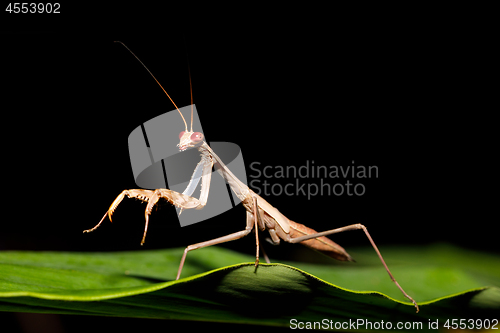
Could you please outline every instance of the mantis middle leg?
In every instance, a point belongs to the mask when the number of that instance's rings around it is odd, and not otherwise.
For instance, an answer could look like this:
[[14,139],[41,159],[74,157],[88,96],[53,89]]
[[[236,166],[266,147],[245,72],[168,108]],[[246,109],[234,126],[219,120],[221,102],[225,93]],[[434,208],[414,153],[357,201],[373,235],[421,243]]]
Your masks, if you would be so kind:
[[[257,268],[259,261],[259,247],[258,230],[258,226],[264,225],[261,219],[258,211],[256,199],[254,197],[253,202],[253,215],[247,212],[247,218],[246,227],[244,230],[237,232],[224,236],[210,240],[187,246],[183,254],[176,279],[177,281],[180,277],[185,260],[188,252],[194,250],[230,241],[236,240],[242,238],[246,236],[254,229],[256,234],[256,258],[255,265]],[[267,256],[266,257],[266,261],[268,261]]]

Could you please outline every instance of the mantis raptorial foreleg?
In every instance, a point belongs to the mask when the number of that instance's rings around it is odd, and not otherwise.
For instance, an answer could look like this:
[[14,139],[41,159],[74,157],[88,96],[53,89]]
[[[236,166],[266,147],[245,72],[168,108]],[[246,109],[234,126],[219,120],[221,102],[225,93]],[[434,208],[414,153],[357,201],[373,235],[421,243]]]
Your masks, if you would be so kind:
[[166,189],[147,190],[139,189],[131,189],[122,191],[113,202],[98,224],[92,228],[82,232],[86,233],[91,232],[99,227],[107,215],[112,222],[112,215],[118,206],[125,197],[138,199],[148,204],[145,210],[145,228],[141,244],[142,246],[144,244],[149,222],[149,216],[151,213],[153,208],[160,198],[164,198],[175,206],[184,209],[190,209],[205,206],[200,200],[190,196]]
[[148,190],[136,189],[131,190],[125,190],[120,193],[110,206],[106,213],[105,213],[103,217],[97,225],[90,229],[82,231],[85,233],[88,233],[93,231],[99,227],[107,216],[109,217],[110,221],[112,221],[112,215],[125,196],[138,199],[142,201],[148,201],[150,196],[152,195],[153,191]]

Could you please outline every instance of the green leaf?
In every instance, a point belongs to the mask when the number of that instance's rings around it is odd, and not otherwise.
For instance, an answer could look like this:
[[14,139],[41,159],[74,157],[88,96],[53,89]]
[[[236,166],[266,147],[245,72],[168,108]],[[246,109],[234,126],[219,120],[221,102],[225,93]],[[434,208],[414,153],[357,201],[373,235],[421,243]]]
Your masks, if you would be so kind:
[[174,281],[183,249],[155,250],[115,253],[73,253],[8,251],[0,253],[0,311],[10,311],[173,319],[289,326],[291,318],[300,321],[321,321],[326,318],[334,323],[359,318],[374,321],[421,321],[426,329],[429,319],[470,318],[497,318],[500,308],[500,261],[498,256],[465,250],[445,245],[435,245],[421,248],[383,248],[382,252],[397,281],[420,304],[420,313],[405,299],[389,278],[372,249],[349,250],[358,263],[339,263],[332,261],[326,265],[299,263],[277,264],[261,264],[256,270],[251,256],[236,253],[226,249],[212,247],[188,253],[182,280]]

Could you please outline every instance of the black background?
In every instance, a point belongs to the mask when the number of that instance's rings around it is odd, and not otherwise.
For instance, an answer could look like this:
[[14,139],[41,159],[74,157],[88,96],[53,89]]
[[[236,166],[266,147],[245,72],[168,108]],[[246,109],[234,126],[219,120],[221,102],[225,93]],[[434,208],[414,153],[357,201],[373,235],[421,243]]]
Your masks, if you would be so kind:
[[[273,196],[265,198],[289,218],[320,231],[355,223],[365,224],[381,250],[390,245],[422,246],[441,241],[472,249],[499,253],[496,243],[498,216],[493,213],[497,199],[497,139],[493,124],[492,51],[481,27],[466,23],[440,23],[438,18],[405,24],[406,16],[394,21],[375,18],[365,21],[355,16],[341,21],[338,14],[328,20],[311,16],[250,16],[243,21],[240,14],[232,16],[169,12],[159,21],[148,16],[152,9],[126,16],[120,10],[104,12],[98,20],[70,8],[59,17],[8,17],[1,38],[4,192],[2,230],[0,234],[0,250],[110,251],[181,247],[244,229],[245,213],[241,206],[211,220],[180,229],[173,209],[165,204],[153,213],[145,246],[140,248],[145,204],[125,199],[116,212],[113,225],[106,221],[96,232],[84,235],[81,231],[95,225],[122,189],[136,188],[130,165],[127,143],[128,134],[142,123],[174,107],[138,61],[114,39],[124,42],[151,70],[180,108],[190,103],[188,67],[190,63],[194,98],[205,133],[213,141],[230,141],[240,146],[250,176],[249,164],[257,160],[263,166],[300,166],[311,160],[317,165],[377,165],[380,177],[361,181],[366,187],[366,195],[358,196]],[[331,237],[346,248],[369,245],[362,232],[351,232]],[[267,249],[271,257],[278,260],[300,255],[300,246],[287,244]],[[254,252],[253,237],[223,245],[250,254]],[[276,179],[284,185],[294,179]]]

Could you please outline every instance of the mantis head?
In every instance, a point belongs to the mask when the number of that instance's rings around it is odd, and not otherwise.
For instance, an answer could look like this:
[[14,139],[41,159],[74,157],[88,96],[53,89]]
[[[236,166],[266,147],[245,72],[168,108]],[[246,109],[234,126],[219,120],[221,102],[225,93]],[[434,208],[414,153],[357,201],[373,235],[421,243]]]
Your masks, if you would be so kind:
[[189,132],[186,121],[182,114],[178,108],[177,109],[183,120],[185,125],[185,131],[180,132],[179,137],[180,141],[178,145],[180,151],[184,151],[188,148],[196,146],[203,142],[204,136],[201,132],[193,132],[193,104],[191,104],[191,128]]
[[180,151],[183,151],[190,147],[193,147],[197,145],[203,141],[204,135],[200,132],[198,132],[188,131],[184,131],[180,132],[179,137],[180,141],[178,145]]

